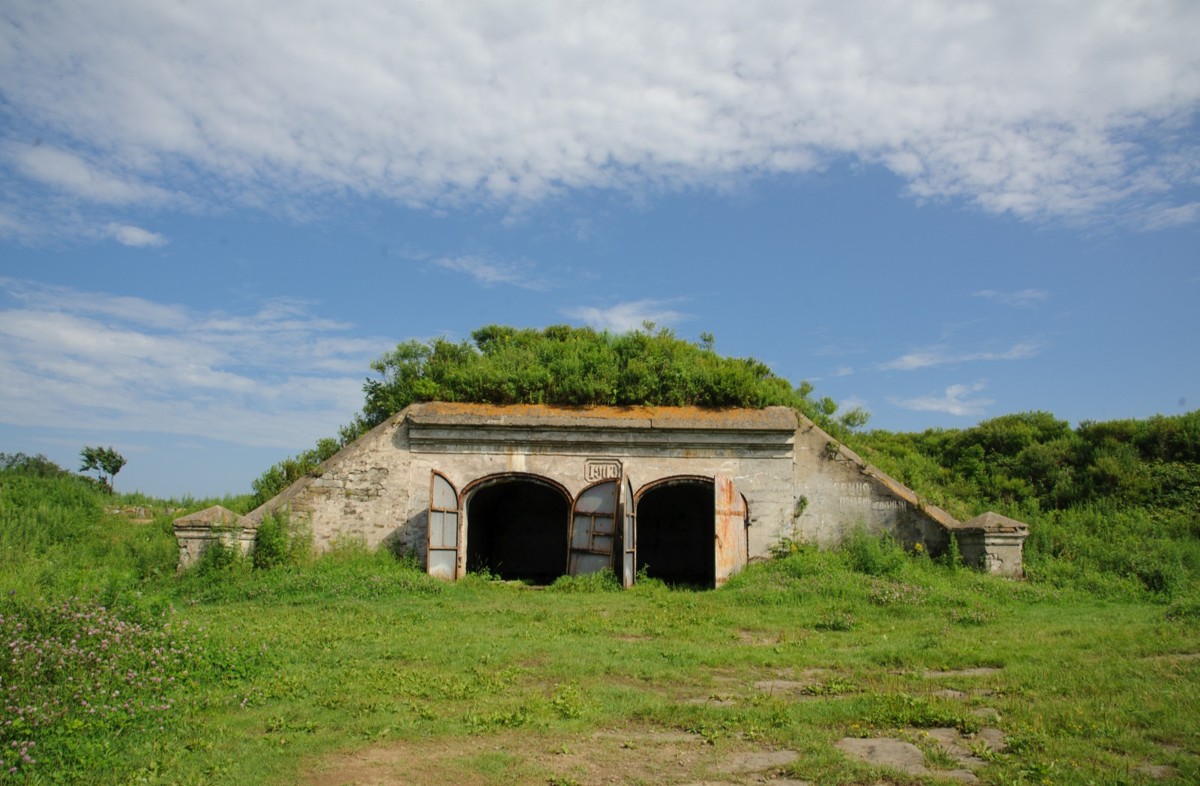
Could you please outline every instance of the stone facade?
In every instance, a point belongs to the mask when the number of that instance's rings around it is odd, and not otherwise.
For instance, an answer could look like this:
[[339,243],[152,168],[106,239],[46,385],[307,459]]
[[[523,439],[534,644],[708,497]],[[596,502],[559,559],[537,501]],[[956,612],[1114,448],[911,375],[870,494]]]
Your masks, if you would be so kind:
[[[890,533],[907,546],[921,543],[938,554],[961,524],[866,463],[791,409],[733,410],[651,407],[568,408],[427,403],[412,405],[368,433],[244,519],[249,532],[270,512],[287,512],[291,521],[310,530],[318,551],[347,538],[413,553],[435,573],[452,579],[481,567],[503,576],[549,580],[558,575],[610,566],[629,583],[638,569],[679,582],[719,584],[749,560],[768,557],[772,545],[787,537],[832,547],[855,528]],[[1015,561],[1009,548],[995,561],[987,556],[998,541],[981,536],[978,562],[1020,576],[1019,542]],[[970,530],[984,532],[996,523],[989,520]]]

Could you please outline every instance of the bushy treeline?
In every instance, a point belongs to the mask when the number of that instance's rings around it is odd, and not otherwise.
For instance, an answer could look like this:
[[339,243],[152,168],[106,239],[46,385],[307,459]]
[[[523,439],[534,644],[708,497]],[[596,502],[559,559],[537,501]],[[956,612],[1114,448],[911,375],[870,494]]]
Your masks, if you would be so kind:
[[1169,593],[1200,576],[1200,415],[1199,411],[1182,415],[1104,422],[1084,422],[1076,428],[1046,412],[1005,415],[963,430],[930,430],[920,433],[868,432],[852,439],[865,457],[962,520],[992,509],[1028,522],[1032,530],[1026,545],[1026,562],[1031,575],[1060,583],[1083,582],[1099,588],[1125,578],[1153,591]]
[[252,484],[258,503],[265,502],[353,440],[412,403],[434,401],[504,404],[543,404],[565,406],[613,405],[690,406],[709,408],[790,406],[835,433],[865,424],[867,415],[857,408],[833,418],[839,407],[831,398],[811,399],[812,387],[806,381],[795,387],[757,359],[725,357],[714,351],[712,336],[705,334],[698,343],[679,338],[670,329],[645,329],[619,333],[560,325],[538,330],[491,325],[474,331],[470,341],[453,342],[445,339],[403,342],[370,365],[377,376],[364,383],[365,402],[361,411],[336,439],[321,439],[316,447],[272,466]]
[[1082,423],[1076,428],[1044,411],[1001,416],[962,430],[934,429],[919,433],[869,432],[854,439],[871,460],[897,475],[901,481],[939,495],[941,502],[973,508],[982,505],[1001,506],[1027,513],[1062,509],[1100,501],[1172,507],[1196,502],[1200,497],[1200,411],[1178,416],[1156,416],[1148,419]]

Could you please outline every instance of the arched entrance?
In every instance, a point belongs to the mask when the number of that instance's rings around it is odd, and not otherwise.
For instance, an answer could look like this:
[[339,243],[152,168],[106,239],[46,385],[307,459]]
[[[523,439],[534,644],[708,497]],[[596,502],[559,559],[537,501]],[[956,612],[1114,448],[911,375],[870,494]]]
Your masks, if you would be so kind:
[[746,564],[748,551],[747,529],[749,521],[745,499],[737,490],[729,477],[719,474],[713,478],[697,477],[674,477],[653,483],[642,490],[636,502],[636,561],[638,570],[671,584],[711,587],[719,586]]
[[665,480],[643,490],[637,502],[637,571],[671,584],[713,585],[715,573],[715,556],[713,544],[714,500],[713,481],[694,477]]
[[537,584],[549,584],[565,573],[568,550],[568,537],[571,509],[569,496],[557,485],[535,476],[511,475],[484,480],[468,489],[466,505],[466,567],[469,572],[487,571],[505,580],[519,580]]

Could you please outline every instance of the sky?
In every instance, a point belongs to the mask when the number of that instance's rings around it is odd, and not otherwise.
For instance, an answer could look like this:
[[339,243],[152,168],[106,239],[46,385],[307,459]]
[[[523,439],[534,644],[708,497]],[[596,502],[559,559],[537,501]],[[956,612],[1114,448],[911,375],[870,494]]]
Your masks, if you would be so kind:
[[8,0],[0,5],[0,452],[40,454],[76,470],[83,445],[113,446],[128,459],[116,489],[174,498],[245,493],[262,470],[336,432],[360,409],[370,362],[402,340],[463,339],[488,323],[530,327],[569,324],[624,332],[651,321],[693,341],[710,332],[720,353],[762,359],[779,375],[872,415],[868,429],[962,428],[1004,414],[1042,409],[1072,423],[1188,412],[1200,406],[1200,4],[1192,0],[903,0],[899,2],[386,2],[324,3],[305,0]]

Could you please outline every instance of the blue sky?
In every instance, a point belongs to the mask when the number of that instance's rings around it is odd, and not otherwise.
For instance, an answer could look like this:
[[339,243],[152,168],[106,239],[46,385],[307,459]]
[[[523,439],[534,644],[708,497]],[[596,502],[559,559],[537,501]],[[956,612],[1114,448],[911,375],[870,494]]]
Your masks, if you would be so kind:
[[42,453],[72,469],[84,444],[113,445],[129,459],[116,486],[161,495],[242,493],[266,466],[331,435],[358,410],[369,362],[400,340],[461,338],[486,323],[541,327],[559,322],[625,331],[649,320],[692,339],[711,331],[722,354],[758,357],[786,378],[871,413],[870,427],[903,430],[964,427],[997,415],[1040,408],[1072,422],[1181,413],[1200,406],[1200,5],[1193,2],[723,2],[584,4],[538,2],[421,4],[274,2],[9,2],[0,7],[0,452]]

